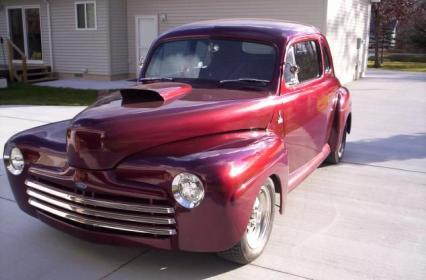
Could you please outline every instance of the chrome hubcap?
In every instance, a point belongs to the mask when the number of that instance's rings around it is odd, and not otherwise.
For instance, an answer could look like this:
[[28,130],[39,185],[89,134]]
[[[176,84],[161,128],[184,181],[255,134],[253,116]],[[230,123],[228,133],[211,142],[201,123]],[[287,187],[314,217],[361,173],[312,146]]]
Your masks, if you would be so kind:
[[271,205],[272,201],[270,193],[268,190],[267,186],[262,186],[262,187],[255,200],[252,211],[247,228],[247,241],[249,246],[253,249],[261,247],[265,244],[268,236],[268,232],[270,224],[271,214]]

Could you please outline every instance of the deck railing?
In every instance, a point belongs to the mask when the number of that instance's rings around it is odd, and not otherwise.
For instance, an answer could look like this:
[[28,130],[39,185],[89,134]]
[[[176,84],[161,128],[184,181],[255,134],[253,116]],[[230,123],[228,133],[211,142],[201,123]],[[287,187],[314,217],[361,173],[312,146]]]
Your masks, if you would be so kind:
[[[9,75],[12,82],[14,80],[26,83],[28,78],[27,73],[27,58],[23,51],[10,40],[11,39],[6,39],[7,46],[8,52],[8,65]],[[14,54],[14,50],[20,56],[21,60],[21,74],[18,74],[18,72],[15,68],[15,66],[13,62]]]

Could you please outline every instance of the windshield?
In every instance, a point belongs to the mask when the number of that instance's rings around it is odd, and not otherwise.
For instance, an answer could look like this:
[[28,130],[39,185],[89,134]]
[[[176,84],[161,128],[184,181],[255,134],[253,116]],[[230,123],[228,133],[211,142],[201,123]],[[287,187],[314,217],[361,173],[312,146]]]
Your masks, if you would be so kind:
[[185,79],[208,80],[222,82],[229,82],[233,81],[240,82],[260,82],[264,86],[273,79],[276,62],[276,49],[270,45],[245,41],[229,40],[189,39],[163,43],[155,49],[144,76],[147,79],[152,78],[165,79],[170,78],[177,79],[181,78]]

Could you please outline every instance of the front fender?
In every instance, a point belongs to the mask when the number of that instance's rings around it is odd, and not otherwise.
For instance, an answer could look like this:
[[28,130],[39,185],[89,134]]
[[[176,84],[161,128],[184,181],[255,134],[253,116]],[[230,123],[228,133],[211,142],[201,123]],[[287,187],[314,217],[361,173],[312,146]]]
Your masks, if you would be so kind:
[[[171,193],[171,182],[174,176],[183,171],[194,173],[199,176],[204,183],[206,192],[203,202],[197,207],[190,210],[177,206],[176,211],[177,228],[178,234],[177,246],[180,250],[199,251],[222,251],[231,247],[240,240],[246,228],[254,200],[261,186],[269,176],[276,175],[276,181],[280,181],[283,197],[287,192],[288,169],[287,154],[284,148],[283,140],[273,133],[261,130],[230,133],[197,138],[165,145],[133,156],[125,161],[117,167],[117,173],[121,176],[126,176],[128,180],[152,180],[152,176],[143,177],[144,170],[157,172],[157,178],[164,178],[160,184],[173,197]],[[128,172],[138,170],[142,172]]]

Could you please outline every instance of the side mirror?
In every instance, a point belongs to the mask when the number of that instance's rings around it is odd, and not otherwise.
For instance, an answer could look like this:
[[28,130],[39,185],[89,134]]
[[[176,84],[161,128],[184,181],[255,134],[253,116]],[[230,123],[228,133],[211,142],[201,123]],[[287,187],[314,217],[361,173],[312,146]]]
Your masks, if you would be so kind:
[[300,70],[300,67],[297,65],[295,64],[291,66],[290,69],[289,69],[292,74],[298,74]]

